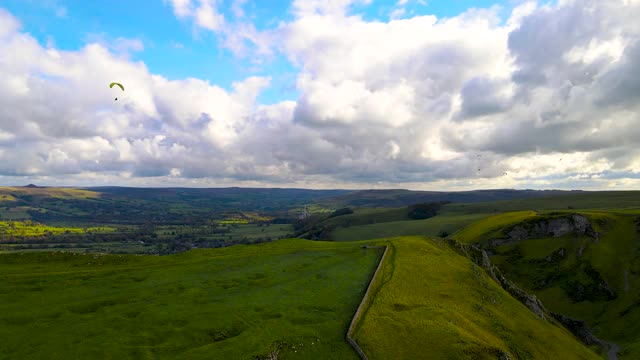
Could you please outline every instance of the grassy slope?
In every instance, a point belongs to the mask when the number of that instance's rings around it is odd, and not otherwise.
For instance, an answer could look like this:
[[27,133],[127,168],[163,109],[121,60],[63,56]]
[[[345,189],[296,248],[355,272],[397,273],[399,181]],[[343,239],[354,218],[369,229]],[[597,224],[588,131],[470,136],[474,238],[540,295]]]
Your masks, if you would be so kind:
[[395,238],[383,268],[376,280],[368,309],[361,317],[355,331],[355,339],[371,359],[496,359],[500,350],[509,352],[513,358],[528,359],[599,359],[597,355],[583,346],[568,332],[538,318],[522,304],[512,298],[475,265],[446,246],[419,237]]
[[[597,243],[591,238],[584,236],[568,235],[563,237],[525,240],[513,245],[505,245],[497,248],[497,255],[491,260],[507,274],[505,275],[529,292],[537,295],[549,310],[585,320],[599,337],[623,345],[622,359],[633,359],[640,358],[640,270],[640,245],[633,220],[637,217],[636,211],[622,212],[580,211],[591,219],[597,231],[603,234]],[[566,291],[577,281],[583,284],[588,284],[593,281],[585,276],[584,269],[587,264],[597,271],[618,296],[615,300],[582,301],[574,302]],[[518,222],[519,218],[523,220],[528,217],[516,216],[520,213],[507,213],[472,225],[458,234],[458,239],[467,243],[481,241],[497,234],[495,224],[500,223],[504,226]],[[548,256],[558,252],[563,247],[567,255],[563,260],[545,260]],[[583,247],[583,255],[579,259],[578,255],[579,247]],[[605,221],[602,225],[597,225],[596,220]],[[628,289],[625,281],[625,271],[628,282]],[[543,286],[543,281],[550,283]]]
[[[475,203],[454,203],[445,205],[436,217],[417,221],[408,219],[406,215],[406,208],[374,209],[369,210],[361,209],[352,215],[331,219],[337,224],[342,224],[346,221],[351,222],[349,227],[342,226],[337,228],[331,234],[331,240],[346,241],[372,239],[383,237],[398,236],[421,235],[435,236],[444,231],[451,234],[480,219],[503,212],[521,211],[520,216],[535,215],[534,211],[561,209],[566,209],[570,206],[577,209],[625,209],[625,211],[640,207],[640,192],[630,191],[620,191],[618,192],[592,192],[570,193],[549,197]],[[501,216],[485,219],[489,222],[506,221]],[[496,229],[509,223],[497,223],[493,225]],[[460,237],[474,237],[468,232],[472,229],[466,229],[467,234]],[[522,219],[514,218],[512,222],[517,222]]]
[[337,241],[349,241],[369,239],[384,237],[418,235],[436,236],[444,231],[450,234],[467,225],[483,218],[488,214],[442,214],[428,219],[420,220],[411,220],[383,222],[375,224],[338,228],[331,233],[331,239]]
[[456,203],[446,205],[444,208],[447,212],[471,214],[476,213],[499,212],[505,212],[529,210],[547,210],[566,209],[570,206],[576,209],[619,209],[640,208],[640,191],[613,191],[611,192],[583,192],[558,196],[534,198],[517,200],[499,201],[481,203],[465,204]]
[[466,227],[452,237],[463,243],[470,243],[482,240],[486,237],[492,235],[497,231],[507,226],[518,223],[536,216],[536,212],[532,211],[519,211],[502,214],[494,215],[472,224]]
[[16,187],[0,187],[0,200],[7,201],[6,197],[13,198],[9,201],[15,201],[16,196],[26,196],[68,199],[100,198],[100,193],[83,189],[65,188],[46,187],[40,188]]
[[356,359],[357,355],[344,340],[346,329],[381,254],[381,250],[361,249],[357,243],[324,243],[299,240],[283,240],[274,243],[209,250],[196,250],[171,256],[87,255],[63,253],[0,254],[0,336],[4,340],[0,350],[0,358],[25,359],[111,358],[160,359],[249,359],[268,352],[276,341],[286,342],[281,359]]

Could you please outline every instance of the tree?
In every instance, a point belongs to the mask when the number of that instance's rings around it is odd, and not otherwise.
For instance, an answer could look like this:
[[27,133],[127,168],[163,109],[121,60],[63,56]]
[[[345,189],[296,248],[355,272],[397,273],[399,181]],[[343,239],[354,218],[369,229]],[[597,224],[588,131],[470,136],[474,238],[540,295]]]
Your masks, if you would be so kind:
[[355,213],[354,212],[352,209],[348,208],[343,208],[335,211],[328,217],[330,218],[351,214]]

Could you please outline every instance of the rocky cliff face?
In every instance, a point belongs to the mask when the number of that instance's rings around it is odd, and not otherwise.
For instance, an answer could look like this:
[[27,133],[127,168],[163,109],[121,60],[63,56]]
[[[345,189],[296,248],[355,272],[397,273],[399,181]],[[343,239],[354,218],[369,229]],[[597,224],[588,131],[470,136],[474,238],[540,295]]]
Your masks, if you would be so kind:
[[548,219],[541,219],[536,221],[519,224],[512,227],[506,232],[506,236],[496,239],[489,240],[489,246],[499,246],[527,239],[543,238],[550,237],[560,237],[572,233],[590,236],[596,239],[598,235],[591,225],[588,218],[579,214],[570,214],[572,215]]
[[[566,248],[561,247],[542,259],[536,260],[532,259],[526,260],[519,259],[518,249],[514,249],[509,253],[512,257],[510,265],[521,268],[540,269],[536,274],[538,278],[534,284],[535,288],[541,290],[549,287],[558,286],[562,288],[573,302],[611,300],[617,299],[617,295],[601,275],[591,265],[587,259],[582,259],[585,249],[590,244],[584,243],[575,251],[575,256],[578,261],[573,265],[571,270],[565,269],[564,273],[546,271],[551,267],[557,266],[571,257]],[[595,245],[599,240],[599,235],[594,229],[589,219],[585,216],[578,214],[569,214],[550,218],[541,218],[518,224],[504,230],[501,237],[490,239],[479,246],[489,254],[493,255],[497,247],[504,245],[512,245],[524,240],[529,240],[554,237],[560,237],[570,234],[580,235],[590,237]],[[571,271],[582,276],[566,276]],[[503,256],[508,253],[503,252]]]

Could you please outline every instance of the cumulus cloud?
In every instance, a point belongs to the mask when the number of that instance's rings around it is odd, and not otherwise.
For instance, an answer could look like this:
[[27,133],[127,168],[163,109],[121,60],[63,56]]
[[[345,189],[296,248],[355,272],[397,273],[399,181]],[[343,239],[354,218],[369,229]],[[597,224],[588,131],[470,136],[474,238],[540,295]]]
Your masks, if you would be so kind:
[[331,16],[342,15],[346,15],[350,6],[360,4],[367,5],[371,3],[371,0],[294,0],[292,6],[294,14],[299,17],[304,17],[312,15],[327,15]]
[[[118,55],[117,46],[97,42],[73,52],[43,46],[19,28],[19,21],[5,11],[0,11],[0,54],[0,72],[5,84],[0,90],[0,175],[48,178],[51,183],[63,178],[96,182],[120,181],[129,184],[231,185],[235,184],[322,187],[402,187],[440,189],[464,189],[482,187],[533,187],[630,188],[638,185],[640,171],[639,82],[635,73],[640,63],[640,3],[626,0],[594,1],[563,0],[552,6],[526,2],[512,10],[510,18],[501,21],[498,8],[474,9],[444,20],[429,15],[385,21],[368,21],[351,12],[358,6],[368,6],[371,1],[345,0],[324,1],[297,0],[292,3],[293,20],[261,32],[248,22],[236,22],[230,28],[240,34],[235,39],[224,32],[229,22],[218,10],[216,1],[171,0],[175,14],[220,35],[227,46],[239,54],[262,43],[262,53],[279,52],[298,68],[296,85],[301,97],[269,105],[259,104],[256,99],[272,80],[266,76],[241,79],[229,91],[199,79],[170,80],[149,72],[144,64]],[[126,78],[128,88],[115,103],[112,92],[105,84],[115,78]],[[124,43],[136,51],[135,43]]]
[[246,21],[243,6],[246,0],[234,0],[231,6],[231,10],[236,18],[235,21],[226,18],[220,10],[220,0],[170,0],[170,4],[176,17],[183,19],[191,19],[197,29],[203,29],[212,32],[218,36],[223,47],[228,49],[236,56],[245,58],[270,56],[271,52],[270,44],[272,40],[269,36],[267,32],[261,32],[256,29],[253,23]]

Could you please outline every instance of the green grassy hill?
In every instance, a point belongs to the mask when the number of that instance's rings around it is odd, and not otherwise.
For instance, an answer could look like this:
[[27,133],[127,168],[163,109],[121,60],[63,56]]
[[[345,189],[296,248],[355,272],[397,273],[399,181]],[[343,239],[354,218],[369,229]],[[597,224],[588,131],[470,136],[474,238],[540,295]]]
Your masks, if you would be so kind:
[[428,191],[413,191],[402,189],[382,189],[378,190],[367,190],[355,191],[315,200],[314,203],[326,207],[336,209],[346,207],[398,207],[421,203],[448,201],[458,203],[473,203],[488,202],[502,200],[525,199],[539,197],[561,196],[584,192],[571,191],[549,190],[524,190],[504,189],[482,190],[450,192]]
[[444,213],[428,219],[418,220],[409,220],[382,222],[364,225],[345,227],[337,227],[330,235],[330,240],[341,241],[351,241],[384,237],[403,236],[417,235],[438,236],[443,232],[451,234],[471,223],[489,216],[486,214],[448,214]]
[[640,208],[640,191],[601,191],[597,192],[579,192],[571,193],[555,196],[548,196],[516,200],[498,201],[475,203],[453,203],[445,206],[445,210],[450,213],[476,214],[479,213],[490,213],[535,210],[584,209],[623,209]]
[[429,348],[428,358],[489,359],[503,351],[525,360],[558,355],[571,359],[597,359],[595,355],[579,343],[565,330],[541,320],[506,293],[479,268],[444,245],[424,238],[414,237],[363,242],[318,242],[294,239],[256,245],[193,251],[167,256],[106,255],[44,252],[0,254],[0,335],[3,339],[0,358],[25,359],[111,358],[134,359],[265,359],[278,352],[278,359],[358,359],[357,355],[344,339],[348,325],[382,253],[382,249],[364,249],[363,244],[391,244],[392,248],[364,313],[357,324],[355,337],[372,359],[414,359]]
[[40,222],[107,223],[138,224],[149,222],[177,225],[192,222],[197,218],[220,217],[225,211],[274,213],[285,216],[288,212],[322,198],[344,194],[350,192],[345,190],[267,189],[235,188],[132,188],[122,187],[66,188],[27,186],[25,187],[0,187],[0,219],[11,220],[33,219]]
[[[490,222],[507,220],[501,216],[491,217],[506,212],[521,212],[519,216],[533,216],[538,211],[565,209],[594,209],[633,211],[640,211],[640,192],[634,191],[618,191],[614,192],[550,192],[555,195],[513,200],[507,200],[471,203],[452,203],[444,205],[438,212],[437,216],[423,220],[411,220],[407,215],[407,207],[397,208],[364,208],[356,209],[354,214],[342,216],[324,221],[318,225],[331,229],[326,238],[331,240],[342,241],[349,241],[371,239],[382,237],[420,235],[437,236],[444,232],[451,235],[471,224],[485,218]],[[380,196],[395,196],[406,193],[398,190],[376,193],[370,193]],[[485,223],[481,222],[473,226],[483,227]],[[505,224],[497,223],[492,225],[497,228]],[[471,229],[466,229],[467,234],[472,237]],[[408,192],[406,196],[414,196],[413,192]],[[353,197],[356,193],[347,195]],[[546,193],[540,192],[536,196]],[[522,220],[518,218],[513,221]]]
[[599,359],[600,357],[577,341],[566,329],[541,319],[523,305],[508,294],[482,270],[466,258],[459,255],[446,245],[418,237],[395,238],[385,244],[391,246],[380,273],[376,279],[366,312],[362,315],[355,329],[355,338],[370,359],[497,359],[507,353],[511,359]]
[[620,211],[608,211],[593,210],[576,212],[587,218],[595,234],[572,232],[555,236],[549,234],[515,239],[512,234],[525,229],[534,230],[538,224],[548,223],[553,219],[568,219],[576,211],[550,212],[525,212],[507,213],[490,217],[468,227],[454,236],[461,242],[476,243],[493,254],[492,260],[508,278],[527,291],[538,296],[549,310],[586,321],[597,337],[622,345],[621,359],[640,359],[640,280],[640,243],[638,234],[639,218],[636,210]]
[[357,355],[344,339],[347,328],[382,253],[380,249],[363,249],[356,243],[326,243],[301,240],[284,240],[272,243],[207,250],[195,250],[170,256],[90,255],[67,253],[0,254],[0,358],[16,359],[252,359],[279,350],[281,359],[358,359]]

